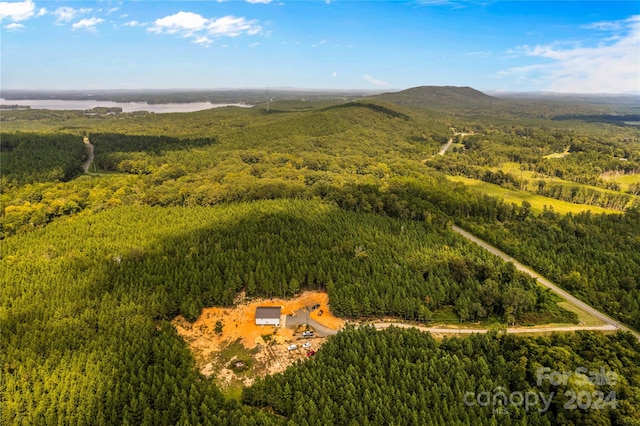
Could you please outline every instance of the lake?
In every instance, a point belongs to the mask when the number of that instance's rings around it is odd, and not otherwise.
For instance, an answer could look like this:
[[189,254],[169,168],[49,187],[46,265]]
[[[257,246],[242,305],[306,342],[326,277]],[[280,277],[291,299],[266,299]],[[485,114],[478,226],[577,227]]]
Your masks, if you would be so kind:
[[122,102],[83,100],[6,100],[0,97],[0,105],[14,105],[29,106],[33,109],[62,110],[89,110],[96,107],[121,107],[123,112],[148,111],[146,112],[163,113],[191,112],[227,106],[250,107],[253,105],[239,104],[214,104],[210,102],[177,103],[155,104],[149,104],[145,102]]

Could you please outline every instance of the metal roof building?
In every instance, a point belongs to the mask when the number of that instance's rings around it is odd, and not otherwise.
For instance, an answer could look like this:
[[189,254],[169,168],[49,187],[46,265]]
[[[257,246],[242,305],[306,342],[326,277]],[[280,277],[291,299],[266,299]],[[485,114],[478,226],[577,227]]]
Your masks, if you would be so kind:
[[280,322],[281,314],[281,307],[263,306],[261,307],[256,307],[255,320],[256,325],[268,325],[279,326]]

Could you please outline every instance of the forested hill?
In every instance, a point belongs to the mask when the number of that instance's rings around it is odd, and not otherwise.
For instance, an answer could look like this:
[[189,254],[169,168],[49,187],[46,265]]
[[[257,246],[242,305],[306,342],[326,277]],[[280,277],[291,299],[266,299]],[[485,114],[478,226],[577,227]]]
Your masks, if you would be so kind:
[[443,86],[421,86],[404,90],[399,92],[387,93],[376,96],[373,98],[386,102],[423,107],[453,108],[484,105],[488,106],[499,101],[498,99],[479,91],[469,87]]

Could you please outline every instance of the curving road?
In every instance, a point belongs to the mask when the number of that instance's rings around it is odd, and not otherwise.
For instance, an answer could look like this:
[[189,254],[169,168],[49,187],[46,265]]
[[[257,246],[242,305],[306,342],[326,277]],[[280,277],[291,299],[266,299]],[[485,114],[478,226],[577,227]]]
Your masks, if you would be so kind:
[[299,325],[307,324],[312,327],[316,334],[320,337],[338,334],[338,330],[334,330],[330,328],[324,326],[310,317],[308,317],[306,312],[304,308],[295,311],[294,316],[287,316],[285,326],[289,328],[294,328]]
[[[640,333],[634,331],[612,318],[573,296],[569,293],[526,266],[516,260],[504,252],[464,230],[454,225],[451,229],[455,232],[508,262],[512,262],[517,269],[529,275],[534,278],[540,283],[571,303],[581,309],[596,317],[606,323],[609,329],[627,331],[631,332],[640,341]],[[575,329],[587,330],[591,327],[579,327]],[[573,327],[562,328],[566,330]]]

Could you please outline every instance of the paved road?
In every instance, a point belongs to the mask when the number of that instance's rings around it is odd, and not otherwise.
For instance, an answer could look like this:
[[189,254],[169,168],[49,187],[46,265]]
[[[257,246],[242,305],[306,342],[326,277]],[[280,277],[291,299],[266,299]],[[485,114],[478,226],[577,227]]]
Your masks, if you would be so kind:
[[[571,303],[581,309],[598,318],[614,329],[629,331],[640,341],[640,333],[635,332],[619,322],[582,301],[573,296],[569,293],[562,289],[531,269],[519,262],[507,254],[495,247],[456,226],[452,226],[452,230],[508,262],[512,262],[517,269],[533,277],[540,283]],[[590,329],[588,328],[578,328],[581,329]]]

